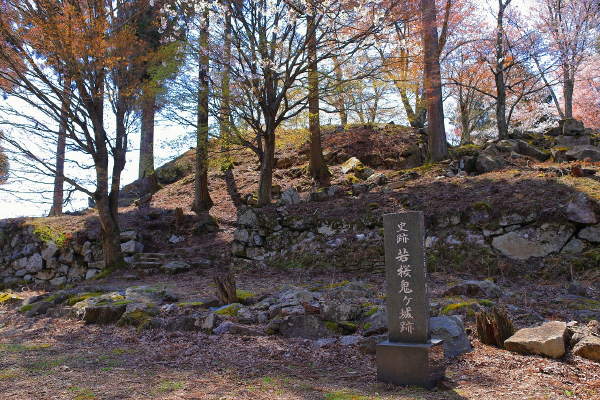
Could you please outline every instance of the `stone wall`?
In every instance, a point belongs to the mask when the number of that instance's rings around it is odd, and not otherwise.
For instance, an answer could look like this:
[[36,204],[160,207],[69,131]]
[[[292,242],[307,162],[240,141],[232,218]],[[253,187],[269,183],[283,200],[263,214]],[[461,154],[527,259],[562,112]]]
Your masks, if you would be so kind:
[[[491,210],[489,205],[482,203],[474,204],[469,210],[438,214],[426,213],[426,247],[438,250],[453,249],[468,252],[483,249],[497,256],[520,261],[560,254],[567,256],[587,255],[592,259],[600,261],[596,255],[600,253],[600,216],[598,204],[583,193],[578,193],[566,205],[559,205],[552,213],[547,210],[521,213],[508,210]],[[379,248],[378,252],[355,262],[350,269],[383,270],[382,217],[376,210],[365,209],[361,214],[352,218],[328,217],[326,213],[305,215],[289,215],[285,206],[267,210],[248,207],[239,209],[232,250],[233,256],[255,260],[265,260],[269,258],[299,254],[325,254],[351,248],[353,253],[361,248]]]
[[[90,279],[102,272],[105,268],[101,242],[101,235],[99,231],[92,231],[88,233],[79,233],[77,237],[71,238],[61,238],[64,240],[46,241],[42,240],[40,232],[32,225],[17,220],[0,222],[0,245],[2,249],[0,260],[0,277],[5,285],[24,282],[57,286],[70,282]],[[137,233],[133,231],[121,233],[122,248],[127,258],[144,250]]]

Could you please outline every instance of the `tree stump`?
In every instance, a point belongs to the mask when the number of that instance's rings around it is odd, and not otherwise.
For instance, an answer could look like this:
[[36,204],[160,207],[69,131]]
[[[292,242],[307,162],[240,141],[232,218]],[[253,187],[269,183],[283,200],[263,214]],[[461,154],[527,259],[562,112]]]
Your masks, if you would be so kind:
[[181,207],[177,207],[175,210],[174,217],[174,223],[175,227],[180,227],[183,222],[184,215],[183,210]]
[[217,288],[219,298],[222,304],[225,305],[235,303],[237,302],[237,297],[235,279],[235,275],[232,273],[225,275],[219,275],[213,277],[215,284]]
[[476,313],[476,319],[477,333],[481,343],[494,346],[501,348],[504,348],[504,341],[513,335],[514,335],[514,327],[506,312],[504,307],[500,312],[495,306],[493,309],[493,315],[482,312]]

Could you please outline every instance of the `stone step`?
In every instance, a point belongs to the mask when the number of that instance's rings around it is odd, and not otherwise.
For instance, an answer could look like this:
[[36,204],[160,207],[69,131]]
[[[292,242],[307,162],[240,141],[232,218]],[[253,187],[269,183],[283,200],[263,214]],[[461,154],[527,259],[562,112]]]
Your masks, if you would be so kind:
[[133,261],[132,264],[133,268],[138,269],[159,269],[163,264],[163,262],[145,261]]

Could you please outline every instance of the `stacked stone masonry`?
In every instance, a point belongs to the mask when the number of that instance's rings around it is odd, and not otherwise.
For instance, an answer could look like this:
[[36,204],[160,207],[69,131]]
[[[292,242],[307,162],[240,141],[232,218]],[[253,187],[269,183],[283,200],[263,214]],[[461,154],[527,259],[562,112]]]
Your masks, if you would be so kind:
[[[91,279],[105,269],[100,232],[92,231],[84,235],[80,234],[76,237],[58,244],[54,242],[44,242],[36,232],[35,227],[16,220],[0,222],[0,245],[2,249],[0,260],[0,281],[6,285],[25,282],[58,286],[66,283]],[[121,246],[127,261],[135,254],[143,251],[143,246],[137,233],[133,231],[121,232]]]

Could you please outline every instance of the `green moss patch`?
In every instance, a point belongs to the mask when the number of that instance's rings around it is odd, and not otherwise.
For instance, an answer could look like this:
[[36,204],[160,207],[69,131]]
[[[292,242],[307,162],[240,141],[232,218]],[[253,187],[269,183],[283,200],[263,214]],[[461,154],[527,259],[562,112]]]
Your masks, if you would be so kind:
[[367,317],[369,317],[375,314],[378,310],[378,306],[374,306],[372,309],[367,312],[366,312],[364,316]]
[[79,302],[83,301],[89,298],[102,296],[103,293],[93,292],[89,293],[86,293],[80,294],[68,300],[68,306],[72,306]]
[[237,289],[236,291],[236,295],[238,299],[242,304],[252,298],[256,297],[256,294],[251,292],[240,289]]
[[240,308],[244,307],[239,303],[234,303],[223,307],[219,309],[214,312],[215,314],[225,316],[236,317]]

